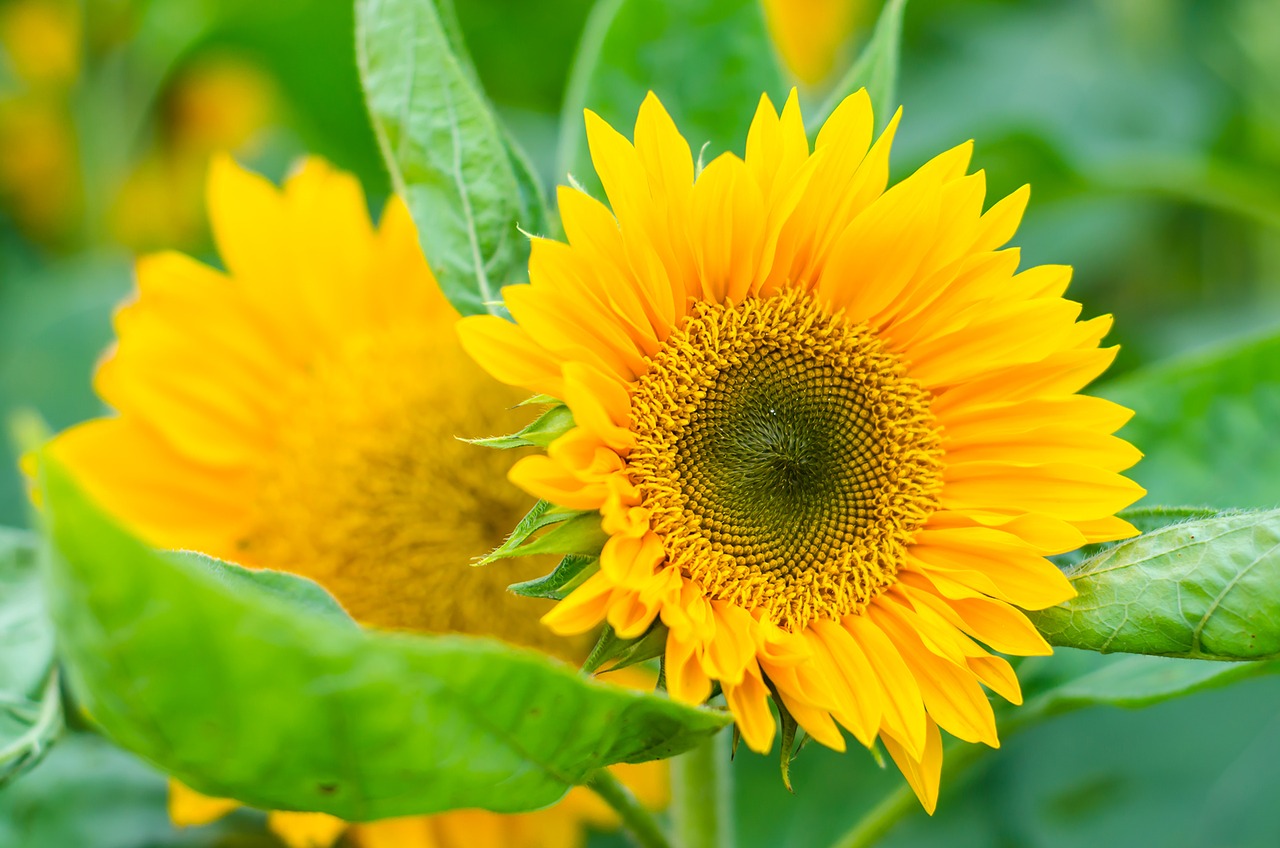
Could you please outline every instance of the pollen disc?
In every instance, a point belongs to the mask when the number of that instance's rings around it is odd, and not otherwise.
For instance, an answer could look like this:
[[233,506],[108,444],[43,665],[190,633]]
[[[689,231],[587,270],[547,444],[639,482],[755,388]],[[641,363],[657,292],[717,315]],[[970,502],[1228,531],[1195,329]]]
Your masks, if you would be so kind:
[[627,462],[667,554],[710,597],[729,601],[794,630],[817,618],[837,618],[858,611],[893,582],[906,545],[934,508],[941,484],[940,435],[929,409],[930,394],[907,376],[903,363],[867,328],[827,314],[807,295],[790,293],[735,305],[698,303],[687,321],[663,343],[632,395],[632,422],[638,441]]

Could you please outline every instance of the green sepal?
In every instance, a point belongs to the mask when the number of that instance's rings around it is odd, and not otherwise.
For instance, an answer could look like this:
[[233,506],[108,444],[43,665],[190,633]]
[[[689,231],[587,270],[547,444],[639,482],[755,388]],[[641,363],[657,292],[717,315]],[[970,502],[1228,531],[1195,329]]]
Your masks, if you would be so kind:
[[624,639],[618,636],[611,626],[606,624],[583,667],[583,671],[593,673],[607,664],[608,668],[603,673],[620,670],[663,656],[666,644],[668,629],[659,621],[655,621],[641,636],[630,639]]
[[795,794],[790,777],[790,767],[799,749],[797,745],[797,737],[799,730],[799,725],[784,704],[772,682],[767,682],[773,697],[773,701],[778,711],[781,729],[780,748],[780,769],[781,779],[788,792]]
[[549,406],[562,404],[561,400],[550,395],[544,394],[537,394],[517,403],[516,407],[534,406],[538,405]]
[[471,444],[496,449],[506,450],[527,447],[538,447],[545,448],[575,426],[574,417],[566,405],[558,404],[545,411],[536,419],[518,432],[509,435],[463,440]]
[[507,590],[524,597],[557,600],[562,600],[578,585],[597,570],[598,557],[586,555],[576,555],[572,554],[564,557],[551,573],[542,577],[510,585]]
[[655,659],[664,656],[667,641],[668,629],[661,621],[655,621],[643,635],[634,640],[630,640],[626,649],[616,657],[610,666],[606,671],[615,671]]
[[501,545],[487,555],[476,560],[475,565],[484,565],[501,558],[514,555],[512,552],[527,542],[532,535],[541,529],[559,522],[567,521],[579,512],[560,509],[548,501],[539,500],[518,523]]
[[[547,554],[574,555],[597,557],[608,537],[600,526],[600,513],[593,511],[583,511],[569,514],[545,512],[539,518],[539,526],[522,535],[521,539],[512,544],[517,534],[513,533],[504,544],[478,561],[476,565],[485,565],[500,559]],[[536,538],[530,539],[531,534],[542,527],[551,526],[551,529]]]

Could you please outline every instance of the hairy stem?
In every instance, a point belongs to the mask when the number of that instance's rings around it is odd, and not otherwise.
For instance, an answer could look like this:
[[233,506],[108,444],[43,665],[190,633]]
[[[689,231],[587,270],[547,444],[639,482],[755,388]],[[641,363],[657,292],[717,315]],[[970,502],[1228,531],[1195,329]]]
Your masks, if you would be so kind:
[[642,806],[631,791],[606,769],[599,769],[588,778],[586,785],[607,803],[618,815],[627,833],[639,848],[673,848],[651,812]]
[[730,732],[723,731],[692,750],[671,760],[674,826],[678,848],[731,848],[735,846],[731,771]]

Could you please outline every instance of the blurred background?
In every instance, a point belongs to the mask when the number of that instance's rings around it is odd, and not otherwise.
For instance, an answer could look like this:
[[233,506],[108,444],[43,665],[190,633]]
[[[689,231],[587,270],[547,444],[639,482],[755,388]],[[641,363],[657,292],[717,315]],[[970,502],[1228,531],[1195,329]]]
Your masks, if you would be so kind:
[[[1273,0],[1090,0],[1027,2],[912,0],[908,8],[899,93],[907,111],[895,150],[895,172],[905,174],[936,152],[973,137],[994,198],[1030,181],[1033,201],[1019,237],[1026,261],[1074,264],[1073,294],[1090,314],[1114,313],[1121,353],[1112,377],[1280,328],[1280,5]],[[131,259],[141,252],[172,247],[216,264],[203,212],[203,182],[210,153],[221,150],[278,180],[302,152],[315,152],[360,176],[376,210],[389,188],[363,108],[354,64],[351,4],[337,0],[0,0],[0,420],[33,408],[57,429],[102,412],[89,387],[93,364],[110,339],[110,310],[131,288]],[[904,846],[1280,846],[1280,680],[1265,679],[1136,712],[1094,708],[1018,735],[943,798],[937,817],[909,819],[884,844]],[[243,812],[212,828],[175,832],[165,821],[163,779],[147,767],[91,737],[74,737],[29,776],[0,790],[0,846],[271,846],[256,814]],[[590,1],[464,0],[457,11],[486,90],[548,184],[553,184],[560,103]],[[775,760],[744,753],[736,762],[743,845],[823,845],[901,780],[858,750],[841,757],[811,746],[793,766],[794,797],[780,785]],[[777,46],[812,106],[868,35],[880,3],[773,0],[766,3]],[[1155,502],[1263,507],[1280,501],[1273,469],[1241,458],[1213,485],[1168,482],[1188,475],[1144,478]],[[12,455],[0,438],[0,525],[23,525],[27,511]],[[1270,434],[1247,387],[1229,415]],[[784,11],[788,2],[818,10],[799,24]]]

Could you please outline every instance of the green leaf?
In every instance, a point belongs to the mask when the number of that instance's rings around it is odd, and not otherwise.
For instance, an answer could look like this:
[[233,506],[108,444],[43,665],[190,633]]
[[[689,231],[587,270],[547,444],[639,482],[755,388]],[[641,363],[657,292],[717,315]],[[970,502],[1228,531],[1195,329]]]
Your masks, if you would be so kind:
[[590,556],[593,560],[598,556],[608,536],[602,529],[600,513],[593,511],[572,514],[567,520],[560,520],[548,531],[537,538],[515,547],[509,547],[506,543],[480,560],[478,565],[484,565],[500,559],[547,554]]
[[659,621],[655,621],[640,637],[625,639],[618,636],[611,625],[605,624],[595,645],[583,666],[584,672],[593,673],[607,665],[606,673],[629,667],[662,656],[665,651],[668,632],[668,628]]
[[844,98],[862,88],[867,88],[879,127],[884,127],[897,109],[896,93],[902,35],[902,25],[907,0],[890,0],[883,7],[871,38],[854,63],[836,85],[819,111],[808,121],[811,129],[818,129]]
[[321,616],[355,627],[355,622],[329,592],[313,581],[293,574],[267,569],[248,569],[232,563],[221,561],[197,552],[183,551],[165,553],[167,557],[180,564],[189,564],[195,570],[205,571],[217,579],[232,592],[256,592],[269,594],[284,602],[317,616]]
[[1121,652],[1222,660],[1256,660],[1280,657],[1280,510],[1224,514],[1215,518],[1177,523],[1108,548],[1071,568],[1067,575],[1080,594],[1065,604],[1033,614],[1033,621],[1052,644],[1104,652]]
[[508,587],[509,591],[524,597],[561,600],[586,577],[595,572],[598,561],[597,556],[571,554],[564,557],[553,572],[543,577],[514,584]]
[[1146,454],[1129,475],[1148,489],[1150,500],[1167,503],[1203,504],[1225,509],[1239,507],[1267,508],[1276,505],[1280,463],[1280,439],[1275,439],[1275,422],[1280,420],[1280,334],[1139,371],[1099,388],[1099,394],[1135,410],[1135,417],[1120,433]]
[[1187,521],[1209,519],[1218,516],[1218,510],[1201,507],[1177,506],[1143,506],[1123,510],[1119,516],[1129,522],[1143,534],[1174,524]]
[[268,576],[271,589],[237,577],[235,586],[191,560],[155,553],[122,529],[87,499],[62,468],[45,456],[40,473],[52,550],[46,565],[47,595],[69,683],[95,721],[116,741],[207,795],[231,797],[258,808],[314,810],[357,821],[476,807],[502,812],[530,811],[553,802],[598,767],[670,756],[689,748],[728,723],[727,714],[595,682],[550,657],[485,638],[380,633],[356,628],[297,599],[313,593],[305,587],[282,591],[287,575]]
[[[1129,508],[1120,512],[1119,516],[1130,523],[1141,533],[1147,533],[1174,524],[1187,521],[1212,518],[1219,515],[1219,511],[1203,507],[1142,506]],[[1118,542],[1107,542],[1087,545],[1072,552],[1050,557],[1060,568],[1067,569],[1074,567],[1084,560],[1101,552],[1115,546]]]
[[449,14],[442,15],[435,2],[424,0],[358,0],[356,7],[356,52],[370,117],[396,192],[406,201],[416,223],[424,253],[446,296],[463,315],[500,311],[500,287],[524,279],[530,245],[518,228],[537,233],[547,229],[546,212],[535,180],[481,93],[467,60],[454,52],[451,37],[457,39]]
[[641,102],[650,89],[657,94],[696,154],[708,143],[708,159],[727,150],[741,151],[760,94],[767,93],[779,104],[787,92],[758,0],[600,0],[590,15],[572,68],[562,116],[558,172],[571,175],[591,193],[602,197],[601,186],[590,160],[582,114],[584,107],[592,110],[629,137]]
[[0,785],[36,765],[63,730],[63,712],[55,658],[53,629],[48,620],[40,585],[34,536],[19,531],[0,528]]
[[532,446],[544,448],[574,427],[574,420],[571,411],[564,404],[558,404],[546,411],[535,420],[518,432],[511,435],[463,440],[469,443],[485,447],[504,450]]
[[584,513],[580,511],[567,511],[556,507],[549,502],[541,500],[535,503],[503,542],[493,551],[477,560],[475,564],[481,566],[506,557],[522,555],[515,553],[521,546],[526,544],[532,535],[542,529],[557,523],[565,522]]
[[669,629],[660,621],[655,621],[643,635],[626,643],[625,648],[612,657],[607,672],[619,670],[664,656]]

